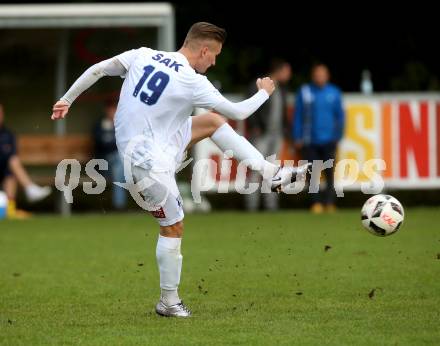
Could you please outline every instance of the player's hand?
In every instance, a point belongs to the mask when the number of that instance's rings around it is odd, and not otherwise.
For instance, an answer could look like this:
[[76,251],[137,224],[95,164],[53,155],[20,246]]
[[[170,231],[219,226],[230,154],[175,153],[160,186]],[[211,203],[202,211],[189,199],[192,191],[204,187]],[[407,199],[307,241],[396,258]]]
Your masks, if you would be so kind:
[[66,115],[68,112],[70,106],[66,101],[60,100],[54,104],[53,108],[53,112],[51,116],[52,121],[53,120],[64,119]]
[[275,90],[275,86],[273,81],[272,79],[268,77],[263,77],[265,78],[258,78],[256,82],[256,83],[258,90],[264,89],[269,95],[270,96],[273,92]]

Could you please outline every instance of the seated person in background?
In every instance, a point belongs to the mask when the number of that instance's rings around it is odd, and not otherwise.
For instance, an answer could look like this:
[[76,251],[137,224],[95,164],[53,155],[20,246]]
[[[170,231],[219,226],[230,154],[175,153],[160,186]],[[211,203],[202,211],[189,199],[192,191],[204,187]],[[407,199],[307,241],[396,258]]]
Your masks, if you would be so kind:
[[[101,158],[107,160],[109,167],[110,175],[112,182],[125,182],[123,163],[117,150],[114,123],[114,118],[117,106],[117,102],[114,100],[108,100],[105,105],[105,114],[97,123],[94,128],[94,132],[95,154],[96,158]],[[127,195],[125,189],[112,183],[112,203],[114,208],[119,210],[125,208],[127,203]]]
[[17,181],[24,188],[25,194],[29,202],[36,202],[45,198],[51,193],[51,187],[41,187],[32,182],[26,171],[22,165],[17,153],[15,135],[4,126],[4,118],[5,118],[3,106],[0,102],[0,188],[6,193],[8,200],[8,217],[22,216],[23,212],[16,210],[15,205],[17,186]]

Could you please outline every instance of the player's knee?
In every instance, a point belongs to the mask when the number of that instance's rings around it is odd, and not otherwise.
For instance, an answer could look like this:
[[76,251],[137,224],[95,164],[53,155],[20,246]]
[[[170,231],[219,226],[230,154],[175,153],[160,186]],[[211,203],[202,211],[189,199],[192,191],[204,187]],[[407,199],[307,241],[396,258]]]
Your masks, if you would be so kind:
[[221,126],[226,123],[226,121],[224,117],[216,113],[211,113],[210,115],[211,125],[213,128],[215,130]]
[[161,235],[165,237],[170,237],[181,238],[183,235],[183,231],[184,227],[183,226],[183,221],[180,221],[172,225],[166,226],[161,226],[160,229],[160,235]]

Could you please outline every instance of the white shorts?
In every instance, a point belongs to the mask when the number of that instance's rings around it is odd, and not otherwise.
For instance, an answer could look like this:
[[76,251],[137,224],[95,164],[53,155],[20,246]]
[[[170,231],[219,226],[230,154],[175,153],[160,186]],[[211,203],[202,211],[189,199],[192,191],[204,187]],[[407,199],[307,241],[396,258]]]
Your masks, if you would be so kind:
[[184,216],[183,205],[182,199],[179,192],[175,177],[175,170],[178,168],[185,157],[185,150],[191,139],[191,135],[192,117],[189,118],[170,140],[168,144],[163,150],[166,157],[170,164],[170,170],[155,169],[154,162],[151,169],[147,169],[143,167],[135,166],[132,167],[133,182],[137,183],[147,178],[148,183],[146,187],[142,189],[141,194],[150,212],[157,220],[161,226],[169,226],[183,220]]
[[184,216],[182,199],[176,182],[174,172],[156,172],[137,166],[132,166],[132,173],[135,184],[147,178],[148,186],[142,189],[141,194],[145,202],[144,209],[147,209],[156,219],[161,226],[169,226],[183,220]]

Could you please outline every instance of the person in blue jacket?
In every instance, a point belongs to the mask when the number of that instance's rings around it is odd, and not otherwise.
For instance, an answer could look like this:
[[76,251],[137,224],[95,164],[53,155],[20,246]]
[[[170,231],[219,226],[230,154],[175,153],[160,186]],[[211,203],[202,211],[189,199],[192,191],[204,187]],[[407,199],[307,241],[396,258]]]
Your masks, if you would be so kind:
[[[93,133],[95,148],[95,157],[107,160],[109,167],[109,177],[112,182],[125,182],[123,162],[121,159],[117,149],[114,123],[114,119],[117,107],[117,101],[113,99],[108,99],[105,104],[104,115],[94,126]],[[119,210],[125,209],[127,202],[127,193],[125,189],[112,183],[112,202],[114,209]]]
[[[310,161],[335,159],[337,145],[343,136],[344,124],[344,113],[340,88],[329,82],[330,78],[329,68],[324,64],[320,63],[313,66],[311,73],[311,83],[303,85],[297,92],[294,113],[292,133],[295,148],[301,152],[302,158]],[[312,212],[321,213],[325,210],[330,211],[335,211],[334,168],[333,164],[333,168],[324,170],[326,185],[324,190],[311,195],[313,204],[311,208]]]

